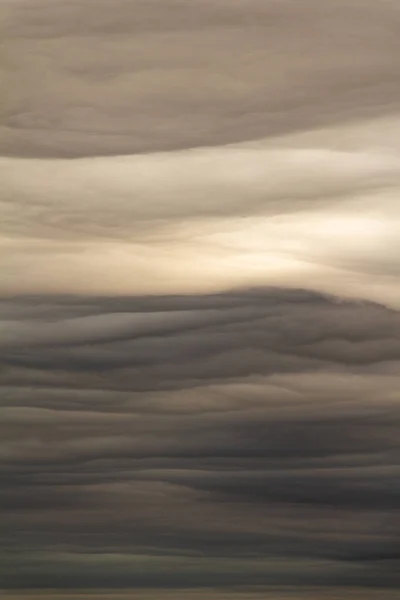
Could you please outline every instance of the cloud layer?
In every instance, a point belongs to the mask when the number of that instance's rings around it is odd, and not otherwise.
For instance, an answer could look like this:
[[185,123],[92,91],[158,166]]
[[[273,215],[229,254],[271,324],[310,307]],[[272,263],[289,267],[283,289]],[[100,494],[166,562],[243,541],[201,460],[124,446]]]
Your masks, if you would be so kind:
[[0,109],[0,508],[3,518],[0,545],[0,590],[17,597],[65,593],[78,600],[79,588],[109,599],[119,597],[105,589],[134,588],[135,598],[279,599],[298,598],[389,598],[400,585],[399,391],[400,387],[400,170],[399,3],[395,0],[75,0],[2,0],[0,8],[3,94]]
[[151,586],[155,576],[161,586],[238,584],[369,585],[392,586],[398,583],[399,529],[396,515],[400,498],[398,489],[399,363],[399,313],[374,304],[344,302],[303,291],[261,289],[214,295],[114,299],[22,298],[3,304],[1,441],[2,475],[2,509],[6,518],[3,547],[14,548],[4,559],[2,585],[18,587],[22,571],[27,587],[49,587]]
[[[399,308],[400,215],[397,199],[400,181],[400,149],[395,138],[385,138],[385,128],[366,148],[353,147],[360,135],[360,127],[345,130],[349,139],[338,145],[338,134],[333,130],[292,138],[278,145],[266,140],[257,144],[125,157],[89,158],[70,161],[3,158],[0,165],[4,191],[0,208],[2,219],[2,288],[5,293],[39,292],[108,294],[205,292],[243,285],[289,285],[293,287],[311,287],[320,291],[374,300]],[[369,124],[363,124],[361,134],[368,134]],[[386,139],[386,147],[377,143]]]
[[100,0],[94,5],[83,0],[65,4],[59,0],[9,1],[2,2],[3,39],[5,44],[4,85],[6,91],[2,132],[2,153],[16,156],[65,156],[127,154],[234,142],[310,128],[359,116],[396,112],[399,101],[398,73],[400,57],[398,31],[400,17],[396,1],[327,0],[322,7],[318,0],[306,0],[299,4],[290,0],[212,0],[167,0]]

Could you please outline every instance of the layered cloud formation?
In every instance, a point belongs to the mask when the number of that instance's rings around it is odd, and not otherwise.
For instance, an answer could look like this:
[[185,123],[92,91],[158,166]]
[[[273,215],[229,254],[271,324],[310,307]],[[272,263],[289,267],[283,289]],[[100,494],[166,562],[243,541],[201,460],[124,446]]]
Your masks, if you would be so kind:
[[[293,137],[292,143],[302,143],[301,147],[275,147],[271,141],[250,145],[134,156],[63,160],[2,158],[0,166],[4,188],[1,207],[3,234],[1,239],[4,276],[2,286],[6,293],[39,292],[111,294],[203,292],[243,285],[289,285],[379,301],[390,306],[399,306],[400,214],[397,198],[400,184],[400,148],[389,142],[386,148],[334,148],[335,132],[329,131],[326,139],[316,140]],[[346,130],[352,139],[357,139],[357,130]]]
[[322,8],[318,2],[223,2],[170,2],[128,0],[74,3],[19,0],[2,4],[5,51],[4,74],[7,92],[3,108],[0,170],[3,188],[0,212],[2,223],[2,286],[6,293],[47,292],[105,294],[208,292],[244,285],[288,285],[382,302],[399,307],[399,208],[400,160],[397,71],[399,66],[396,30],[400,15],[395,2],[343,2],[331,0]]
[[332,597],[338,592],[369,598],[367,588],[378,589],[377,599],[399,586],[400,523],[399,519],[400,203],[399,39],[400,11],[396,0],[306,0],[300,3],[289,0],[96,0],[2,0],[4,96],[0,116],[0,271],[0,461],[2,526],[0,588],[193,588],[191,593],[175,591],[176,597],[198,597],[195,588],[219,588],[205,593],[207,598],[225,598],[227,586],[264,586],[250,597]]
[[305,0],[300,3],[289,0],[146,0],[98,0],[94,3],[82,0],[66,3],[61,0],[4,0],[2,4],[3,38],[6,43],[4,119],[1,139],[4,154],[20,156],[79,156],[91,154],[127,154],[205,145],[216,145],[300,130],[363,116],[397,112],[400,90],[398,79],[400,48],[398,29],[400,22],[397,0],[328,0],[322,5],[319,0]]
[[19,299],[2,305],[3,400],[1,409],[2,509],[7,517],[4,532],[3,582],[18,587],[22,571],[28,586],[50,587],[186,585],[249,584],[368,585],[389,586],[398,585],[399,529],[396,515],[400,499],[398,457],[400,313],[375,304],[346,302],[306,292],[274,289],[207,295],[76,299],[45,297]]

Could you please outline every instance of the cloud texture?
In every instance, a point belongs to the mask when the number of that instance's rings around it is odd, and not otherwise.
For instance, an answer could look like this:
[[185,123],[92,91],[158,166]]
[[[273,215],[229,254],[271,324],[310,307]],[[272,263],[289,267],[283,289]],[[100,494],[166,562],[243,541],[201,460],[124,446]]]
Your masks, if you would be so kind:
[[5,86],[9,91],[5,98],[2,137],[3,153],[18,156],[80,156],[88,154],[125,154],[234,142],[299,130],[364,115],[396,112],[399,100],[399,13],[396,0],[384,0],[378,3],[371,0],[329,0],[322,5],[318,0],[305,0],[300,4],[291,0],[194,0],[190,2],[183,0],[98,0],[95,4],[82,0],[66,4],[60,0],[5,0],[2,4],[4,39],[6,43]]
[[3,0],[0,7],[3,93],[0,109],[0,509],[2,516],[0,583],[6,599],[52,593],[77,600],[101,592],[105,598],[129,597],[105,589],[132,588],[136,598],[276,599],[299,598],[391,598],[400,584],[399,456],[400,384],[400,126],[399,113],[400,9],[397,0],[145,0]]
[[155,577],[161,586],[240,584],[394,585],[398,583],[399,531],[398,453],[400,324],[398,312],[370,303],[345,302],[303,291],[269,289],[241,291],[207,296],[108,298],[26,298],[3,303],[2,370],[3,396],[1,409],[2,509],[6,517],[4,543],[15,550],[4,558],[3,580],[7,586],[17,587],[22,569],[28,587],[80,587],[152,585]]

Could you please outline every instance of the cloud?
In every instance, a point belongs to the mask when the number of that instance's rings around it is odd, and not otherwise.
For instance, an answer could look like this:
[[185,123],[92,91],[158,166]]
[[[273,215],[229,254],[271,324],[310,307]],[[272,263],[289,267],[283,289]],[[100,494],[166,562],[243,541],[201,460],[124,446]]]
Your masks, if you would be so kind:
[[[356,303],[301,290],[275,289],[240,290],[210,295],[108,298],[96,297],[17,297],[0,305],[12,342],[2,344],[2,393],[0,409],[2,509],[7,518],[3,539],[15,549],[5,560],[1,584],[15,588],[22,572],[26,586],[84,587],[109,586],[151,586],[155,578],[160,586],[217,586],[272,582],[277,585],[397,585],[398,540],[397,511],[398,393],[398,312],[373,303]],[[134,327],[141,322],[140,336]]]
[[400,258],[399,4],[394,0],[303,0],[112,0],[50,0],[3,0],[0,7],[4,99],[0,111],[0,250],[0,508],[4,516],[0,544],[0,589],[25,588],[28,597],[54,587],[79,600],[78,588],[106,598],[117,597],[105,589],[132,588],[137,599],[164,597],[218,599],[388,597],[400,584],[399,465]]
[[199,146],[217,145],[312,128],[328,123],[340,123],[358,116],[379,115],[396,112],[399,101],[399,87],[397,83],[399,44],[396,29],[399,19],[398,6],[393,2],[328,1],[323,11],[317,0],[308,0],[299,7],[290,2],[252,0],[246,3],[219,1],[170,2],[126,0],[96,2],[96,8],[83,1],[64,5],[60,2],[3,2],[4,86],[8,91],[2,109],[2,155],[64,157],[139,153]]
[[[1,210],[3,223],[2,248],[3,289],[8,293],[74,292],[88,294],[175,293],[208,291],[243,285],[309,286],[320,291],[356,297],[364,297],[395,306],[400,305],[395,277],[398,272],[399,217],[396,200],[400,169],[400,153],[394,140],[391,147],[378,149],[371,144],[369,149],[335,147],[335,131],[325,140],[299,138],[300,148],[296,147],[296,137],[292,138],[290,148],[271,146],[268,141],[249,147],[228,147],[126,157],[90,158],[71,161],[2,159],[4,194]],[[349,139],[356,139],[357,129]]]
[[235,216],[243,213],[243,202],[246,201],[246,214],[274,215],[309,208],[315,204],[368,191],[373,191],[399,184],[400,157],[388,153],[335,151],[328,149],[295,149],[291,150],[253,149],[228,147],[224,148],[127,157],[82,159],[74,161],[61,161],[2,159],[2,179],[5,185],[4,209],[10,211],[8,232],[19,233],[12,225],[29,226],[33,238],[36,227],[54,234],[65,232],[85,239],[92,235],[126,236],[140,225],[153,221],[202,217]]
[[111,342],[115,340],[140,338],[150,336],[161,336],[171,333],[205,327],[209,325],[257,319],[257,312],[237,309],[225,312],[210,309],[202,311],[173,311],[142,314],[121,313],[81,317],[62,321],[55,326],[54,322],[35,324],[23,324],[8,322],[3,323],[2,332],[2,343],[6,345],[23,344],[65,345],[90,344],[98,342]]

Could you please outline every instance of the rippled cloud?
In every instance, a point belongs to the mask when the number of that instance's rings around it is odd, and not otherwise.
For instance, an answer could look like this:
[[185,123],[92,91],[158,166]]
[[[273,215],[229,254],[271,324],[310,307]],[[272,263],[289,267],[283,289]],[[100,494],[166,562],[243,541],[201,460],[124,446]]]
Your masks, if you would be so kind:
[[392,598],[400,584],[399,456],[400,322],[400,233],[399,6],[397,0],[303,0],[72,0],[3,0],[0,9],[4,95],[0,109],[0,509],[3,515],[0,548],[0,585],[6,598],[124,598],[271,599],[306,598]]

